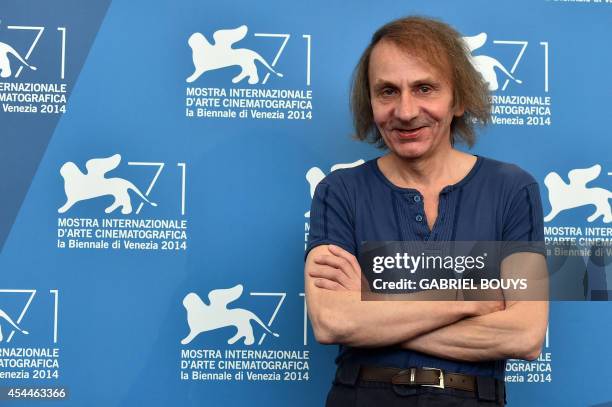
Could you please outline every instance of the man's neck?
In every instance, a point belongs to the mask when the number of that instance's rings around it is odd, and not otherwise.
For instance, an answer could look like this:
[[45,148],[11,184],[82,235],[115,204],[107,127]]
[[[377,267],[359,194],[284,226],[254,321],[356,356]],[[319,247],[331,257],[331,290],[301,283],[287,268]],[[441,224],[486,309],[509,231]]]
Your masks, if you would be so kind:
[[445,186],[457,183],[467,175],[476,162],[476,158],[472,155],[461,152],[449,146],[449,148],[427,157],[421,157],[417,159],[408,159],[400,157],[392,152],[378,160],[379,167],[383,173],[391,182],[397,186],[407,188],[414,188],[420,190],[428,190],[441,189]]

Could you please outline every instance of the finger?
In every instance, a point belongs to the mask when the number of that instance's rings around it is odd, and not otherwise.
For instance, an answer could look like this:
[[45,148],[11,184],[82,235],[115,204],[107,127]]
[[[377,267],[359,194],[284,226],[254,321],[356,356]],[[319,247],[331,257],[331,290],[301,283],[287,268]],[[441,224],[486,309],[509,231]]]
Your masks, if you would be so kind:
[[325,279],[318,279],[314,280],[314,285],[319,288],[335,291],[343,291],[347,289],[343,287],[343,286],[333,281]]
[[345,259],[341,257],[333,255],[321,255],[314,259],[315,264],[329,266],[334,268],[339,269],[349,278],[350,278],[356,274],[352,269],[351,264]]
[[359,270],[360,272],[360,267],[358,262],[355,256],[351,253],[342,248],[342,247],[334,245],[329,245],[329,249],[331,253],[340,257],[348,261],[355,270]]
[[352,265],[353,271],[357,274],[361,274],[361,268],[355,256],[351,253],[339,246],[331,244],[327,246],[331,253],[342,258],[346,260]]
[[318,267],[310,269],[308,274],[312,277],[315,278],[320,278],[329,280],[334,281],[346,287],[347,285],[347,278],[345,274],[341,270],[329,267]]
[[350,263],[345,259],[341,257],[334,255],[327,255],[323,254],[318,256],[313,259],[316,264],[325,264],[337,268],[345,267],[349,266],[350,268]]

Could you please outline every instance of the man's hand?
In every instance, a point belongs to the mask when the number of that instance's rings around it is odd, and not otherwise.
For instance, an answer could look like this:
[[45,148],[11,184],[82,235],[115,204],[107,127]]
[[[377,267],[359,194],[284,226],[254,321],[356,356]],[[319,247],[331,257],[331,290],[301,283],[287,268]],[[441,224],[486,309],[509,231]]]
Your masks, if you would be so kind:
[[320,255],[313,258],[314,262],[316,266],[309,269],[307,274],[314,279],[314,285],[319,288],[337,291],[360,291],[361,287],[362,275],[360,266],[355,256],[342,248],[334,245],[328,245],[328,250],[333,255]]

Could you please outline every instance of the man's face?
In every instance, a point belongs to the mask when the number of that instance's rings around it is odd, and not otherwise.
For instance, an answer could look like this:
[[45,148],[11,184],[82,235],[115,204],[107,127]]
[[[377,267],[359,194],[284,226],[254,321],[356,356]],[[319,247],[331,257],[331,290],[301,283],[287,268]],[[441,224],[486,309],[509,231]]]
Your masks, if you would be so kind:
[[439,149],[450,147],[450,127],[453,117],[463,115],[463,108],[453,109],[453,89],[448,79],[439,71],[422,59],[407,53],[391,42],[382,40],[374,48],[370,56],[369,69],[370,94],[374,121],[390,151],[403,158],[417,158],[430,156]]

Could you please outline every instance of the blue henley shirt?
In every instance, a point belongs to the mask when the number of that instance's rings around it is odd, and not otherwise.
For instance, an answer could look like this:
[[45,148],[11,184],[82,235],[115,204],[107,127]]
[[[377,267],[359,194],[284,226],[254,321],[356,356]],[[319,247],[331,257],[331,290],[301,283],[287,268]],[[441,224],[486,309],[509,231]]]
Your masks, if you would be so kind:
[[[318,184],[312,202],[309,234],[306,255],[313,248],[322,244],[336,244],[358,257],[361,243],[371,241],[543,241],[543,214],[538,185],[532,176],[515,165],[478,156],[475,165],[463,179],[454,185],[446,186],[439,195],[438,216],[431,231],[428,226],[423,203],[423,197],[416,189],[402,188],[391,183],[381,172],[375,159],[354,168],[335,170]],[[335,363],[349,361],[356,364],[401,367],[433,367],[452,372],[484,376],[492,376],[503,380],[506,361],[468,362],[454,361],[396,347],[370,348],[357,348],[340,345],[339,355]]]

